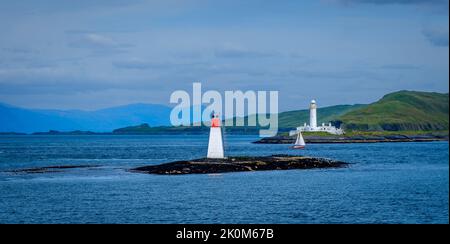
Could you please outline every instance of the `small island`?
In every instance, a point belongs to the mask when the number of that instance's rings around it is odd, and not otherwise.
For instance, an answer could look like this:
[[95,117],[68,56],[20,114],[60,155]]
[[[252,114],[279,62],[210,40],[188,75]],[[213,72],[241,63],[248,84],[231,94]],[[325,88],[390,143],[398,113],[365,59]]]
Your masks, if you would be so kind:
[[18,169],[3,171],[5,172],[17,174],[33,174],[52,173],[57,173],[65,171],[63,170],[73,169],[88,168],[92,168],[99,167],[99,165],[57,165],[53,166],[49,166],[41,167],[30,168]]
[[[392,132],[383,131],[379,132],[364,132],[360,131],[358,132],[350,132],[343,135],[332,135],[325,132],[306,132],[302,133],[305,141],[308,144],[333,143],[370,143],[393,142],[420,142],[443,141],[449,141],[448,131],[414,131]],[[283,134],[271,137],[262,138],[252,143],[261,144],[293,144],[297,137]]]
[[317,158],[304,156],[280,155],[274,155],[270,156],[253,157],[241,156],[237,156],[220,159],[205,158],[192,160],[178,161],[156,165],[139,167],[131,169],[130,172],[135,172],[151,174],[177,175],[188,174],[211,174],[232,172],[255,171],[278,170],[304,169],[323,168],[340,168],[348,166],[350,164],[344,162],[321,158]]

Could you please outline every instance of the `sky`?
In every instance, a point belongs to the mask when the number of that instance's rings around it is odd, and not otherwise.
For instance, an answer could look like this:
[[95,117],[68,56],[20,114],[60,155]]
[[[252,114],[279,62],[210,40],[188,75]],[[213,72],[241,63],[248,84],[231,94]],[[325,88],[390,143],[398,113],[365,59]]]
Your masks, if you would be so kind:
[[91,110],[134,103],[152,103],[169,105],[170,94],[176,90],[192,91],[192,82],[201,82],[204,90],[279,91],[279,111],[307,108],[310,99],[316,99],[319,106],[375,102],[387,93],[400,90],[417,90],[449,93],[449,0],[322,0],[318,1],[230,0],[225,1],[139,0],[1,0],[0,5],[0,102],[27,108],[76,109]]

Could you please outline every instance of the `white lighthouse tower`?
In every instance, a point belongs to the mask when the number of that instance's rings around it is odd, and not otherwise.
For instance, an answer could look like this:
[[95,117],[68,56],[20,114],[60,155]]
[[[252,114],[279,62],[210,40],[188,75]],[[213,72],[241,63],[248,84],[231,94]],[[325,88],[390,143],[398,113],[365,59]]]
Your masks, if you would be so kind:
[[312,100],[310,104],[310,127],[312,128],[316,128],[317,126],[317,108],[316,101],[314,100]]
[[217,115],[213,115],[211,121],[211,126],[210,130],[208,147],[207,158],[224,158],[224,151],[222,133],[220,125],[220,120]]
[[331,124],[331,122],[330,121],[327,125],[323,122],[321,126],[317,126],[317,105],[315,100],[312,100],[310,104],[310,122],[308,126],[306,122],[304,125],[299,127],[295,130],[290,131],[289,135],[291,136],[299,134],[299,132],[326,132],[332,134],[339,135],[344,134],[344,130],[340,128],[337,128]]

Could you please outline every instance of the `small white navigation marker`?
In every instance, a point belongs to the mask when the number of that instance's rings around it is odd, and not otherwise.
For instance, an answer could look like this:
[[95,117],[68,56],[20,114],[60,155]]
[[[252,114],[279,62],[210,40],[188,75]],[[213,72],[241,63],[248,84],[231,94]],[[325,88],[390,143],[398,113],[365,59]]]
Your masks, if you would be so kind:
[[211,121],[211,125],[209,137],[208,149],[207,158],[224,158],[224,151],[222,133],[220,124],[220,120],[217,115],[213,115]]

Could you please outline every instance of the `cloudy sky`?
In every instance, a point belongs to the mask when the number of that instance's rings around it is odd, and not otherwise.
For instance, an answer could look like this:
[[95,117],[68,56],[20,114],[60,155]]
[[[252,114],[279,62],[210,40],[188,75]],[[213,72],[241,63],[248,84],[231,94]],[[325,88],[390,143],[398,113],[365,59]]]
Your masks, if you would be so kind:
[[204,89],[229,90],[279,90],[280,110],[305,108],[310,99],[316,98],[320,106],[373,102],[386,93],[403,89],[448,92],[449,70],[449,23],[448,0],[352,0],[290,1],[252,0],[239,1],[125,0],[5,0],[0,2],[0,102],[29,108],[94,109],[139,102],[169,104],[169,96],[176,89],[192,90],[192,82],[201,81]]

